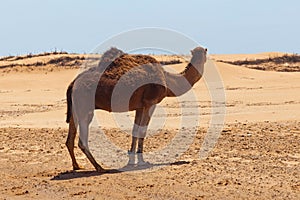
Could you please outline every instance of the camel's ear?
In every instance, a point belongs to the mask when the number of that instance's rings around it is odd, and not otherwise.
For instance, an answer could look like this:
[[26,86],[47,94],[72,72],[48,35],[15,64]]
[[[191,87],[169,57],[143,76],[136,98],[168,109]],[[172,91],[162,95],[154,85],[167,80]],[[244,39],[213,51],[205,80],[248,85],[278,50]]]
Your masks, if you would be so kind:
[[191,50],[191,54],[194,55],[196,51],[196,47],[195,49]]

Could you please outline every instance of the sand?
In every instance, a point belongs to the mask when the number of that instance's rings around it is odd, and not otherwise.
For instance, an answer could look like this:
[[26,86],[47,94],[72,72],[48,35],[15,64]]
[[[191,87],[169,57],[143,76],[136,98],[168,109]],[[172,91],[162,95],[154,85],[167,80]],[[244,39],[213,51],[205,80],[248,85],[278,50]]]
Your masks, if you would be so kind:
[[[16,67],[12,70],[1,69],[0,80],[0,164],[0,199],[225,199],[300,199],[300,193],[300,92],[300,72],[285,72],[263,71],[217,62],[216,66],[223,81],[226,97],[226,108],[225,125],[215,147],[208,157],[200,159],[199,154],[211,117],[211,100],[207,86],[207,80],[202,80],[193,87],[193,92],[196,96],[196,102],[186,101],[182,114],[177,99],[165,99],[154,114],[150,127],[150,132],[159,128],[158,134],[153,133],[145,140],[145,153],[164,148],[181,129],[189,137],[197,125],[197,131],[186,151],[173,162],[166,163],[158,167],[149,167],[122,172],[115,170],[105,174],[98,174],[78,148],[75,149],[78,161],[85,169],[73,172],[71,163],[65,144],[68,126],[65,122],[66,103],[65,98],[66,88],[78,72],[78,68],[69,67],[65,68],[45,65],[39,68]],[[119,122],[123,126],[118,128],[112,114],[102,111],[96,111],[96,117],[99,123],[93,126],[100,129],[123,151],[127,150],[130,144],[130,136],[123,131],[130,131],[131,123]],[[252,55],[213,55],[213,58],[235,60],[249,58],[262,58],[278,52]],[[183,70],[185,63],[169,66],[176,70]],[[178,119],[186,117],[188,122],[178,124]],[[43,63],[53,58],[43,57]],[[132,121],[134,113],[130,112],[128,116]],[[39,57],[34,57],[34,63],[39,61]],[[102,154],[97,154],[96,158],[100,159]],[[23,60],[27,65],[31,61]]]

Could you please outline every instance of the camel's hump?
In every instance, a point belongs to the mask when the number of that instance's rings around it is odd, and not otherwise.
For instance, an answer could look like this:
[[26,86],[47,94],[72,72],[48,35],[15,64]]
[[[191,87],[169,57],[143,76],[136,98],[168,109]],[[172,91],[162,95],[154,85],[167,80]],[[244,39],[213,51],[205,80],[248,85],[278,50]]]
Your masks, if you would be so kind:
[[154,58],[150,56],[146,55],[136,55],[126,54],[122,54],[122,55],[116,58],[110,63],[108,65],[103,73],[104,77],[111,79],[117,79],[119,78],[126,73],[132,70],[141,70],[144,68],[140,66],[153,65],[159,65],[159,62]]
[[114,47],[111,48],[105,52],[104,53],[101,57],[101,59],[98,66],[100,67],[106,65],[106,66],[110,64],[112,62],[117,58],[120,57],[120,56],[126,54],[123,51]]

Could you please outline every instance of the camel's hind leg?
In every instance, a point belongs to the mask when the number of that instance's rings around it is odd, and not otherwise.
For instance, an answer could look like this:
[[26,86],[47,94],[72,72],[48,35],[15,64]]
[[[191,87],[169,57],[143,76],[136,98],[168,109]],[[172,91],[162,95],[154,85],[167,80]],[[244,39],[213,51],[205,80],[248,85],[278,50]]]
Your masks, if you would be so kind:
[[80,148],[87,157],[92,164],[98,172],[105,172],[105,171],[96,161],[90,151],[88,145],[88,133],[89,129],[88,127],[89,125],[90,124],[85,121],[83,122],[79,122],[79,129],[80,131],[79,142],[78,144]]
[[76,130],[77,128],[74,122],[74,120],[72,116],[69,123],[69,130],[67,139],[66,144],[67,147],[71,158],[72,160],[73,169],[76,170],[80,169],[80,168],[76,160],[74,153],[74,143],[76,135],[77,130]]

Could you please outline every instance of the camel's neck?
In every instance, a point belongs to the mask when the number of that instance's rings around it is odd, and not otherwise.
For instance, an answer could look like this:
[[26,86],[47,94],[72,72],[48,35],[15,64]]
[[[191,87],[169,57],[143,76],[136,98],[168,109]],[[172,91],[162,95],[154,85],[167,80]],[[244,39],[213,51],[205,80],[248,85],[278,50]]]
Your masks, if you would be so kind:
[[188,64],[184,71],[183,71],[179,74],[174,74],[166,72],[165,74],[168,88],[167,95],[169,97],[179,96],[187,92],[191,89],[194,84],[200,80],[203,74],[203,71],[205,60],[197,60],[194,58],[192,58],[191,62]]

